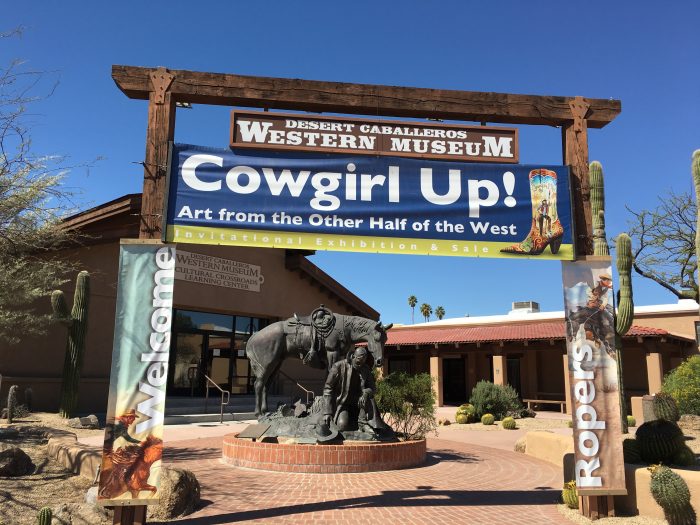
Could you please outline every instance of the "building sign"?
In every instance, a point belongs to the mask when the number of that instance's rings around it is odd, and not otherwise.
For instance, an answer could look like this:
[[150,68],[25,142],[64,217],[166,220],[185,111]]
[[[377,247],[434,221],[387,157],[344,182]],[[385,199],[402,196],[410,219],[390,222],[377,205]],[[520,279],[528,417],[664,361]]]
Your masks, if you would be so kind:
[[172,316],[175,258],[175,247],[161,244],[121,241],[120,258],[113,350],[104,445],[99,481],[98,500],[103,505],[144,505],[158,502],[163,438],[163,426]]
[[468,162],[518,163],[518,134],[516,128],[450,125],[434,123],[420,123],[404,121],[372,120],[280,113],[231,111],[231,147],[283,150],[295,150],[345,154],[384,155],[399,157],[446,159]]
[[562,166],[473,164],[407,158],[268,153],[254,152],[248,154],[175,144],[172,155],[165,231],[168,242],[364,252],[574,260],[571,207],[568,168]]
[[175,279],[189,282],[256,292],[260,292],[260,286],[264,281],[260,266],[253,265],[243,262],[224,259],[207,255],[177,250],[175,273]]
[[571,389],[576,484],[580,495],[605,495],[626,494],[625,484],[617,353],[615,346],[615,337],[610,257],[602,257],[596,260],[563,263],[563,283],[564,287],[569,377]]

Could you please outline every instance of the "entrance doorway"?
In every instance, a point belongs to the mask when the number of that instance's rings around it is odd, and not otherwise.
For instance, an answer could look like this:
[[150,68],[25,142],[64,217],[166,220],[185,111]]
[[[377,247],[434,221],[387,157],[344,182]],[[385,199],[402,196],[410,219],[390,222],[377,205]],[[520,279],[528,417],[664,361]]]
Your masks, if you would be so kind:
[[520,365],[521,361],[520,357],[508,357],[506,361],[507,373],[507,381],[509,385],[515,389],[521,399],[522,398]]
[[465,358],[443,358],[443,375],[444,379],[443,388],[443,403],[453,405],[461,404],[467,401],[465,373]]
[[203,396],[205,392],[208,377],[222,389],[234,394],[253,394],[253,381],[251,377],[250,364],[246,356],[245,347],[250,336],[268,324],[268,320],[244,316],[235,316],[196,311],[176,310],[172,334],[169,373],[167,394],[177,396]]

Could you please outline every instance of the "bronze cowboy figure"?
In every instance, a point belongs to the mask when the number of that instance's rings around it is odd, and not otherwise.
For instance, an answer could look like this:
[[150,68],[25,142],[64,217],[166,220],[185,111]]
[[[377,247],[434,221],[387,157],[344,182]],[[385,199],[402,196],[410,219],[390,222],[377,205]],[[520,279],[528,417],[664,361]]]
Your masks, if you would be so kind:
[[355,343],[364,342],[375,366],[381,366],[383,355],[383,346],[387,338],[386,331],[393,325],[383,326],[380,322],[361,317],[336,314],[321,304],[309,317],[298,317],[297,315],[284,321],[273,323],[251,336],[246,345],[246,354],[250,361],[252,371],[255,376],[256,416],[260,416],[268,412],[267,403],[267,389],[277,375],[283,361],[288,357],[300,358],[305,364],[316,368],[330,370],[334,363],[345,357],[353,348]]

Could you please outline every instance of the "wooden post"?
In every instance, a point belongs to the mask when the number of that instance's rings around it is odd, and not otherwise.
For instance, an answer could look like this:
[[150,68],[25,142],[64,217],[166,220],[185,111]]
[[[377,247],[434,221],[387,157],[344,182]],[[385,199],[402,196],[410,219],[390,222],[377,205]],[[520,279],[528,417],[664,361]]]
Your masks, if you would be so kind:
[[570,167],[572,177],[571,182],[574,197],[573,204],[574,232],[576,236],[574,240],[576,256],[593,255],[591,204],[590,199],[590,188],[588,176],[588,161],[587,122],[585,117],[590,105],[580,97],[576,97],[569,102],[573,119],[562,126],[563,163]]
[[175,102],[171,93],[170,88],[175,77],[164,68],[159,68],[150,73],[152,90],[149,95],[148,122],[145,154],[143,192],[140,222],[139,238],[160,238],[162,225],[164,200],[167,189],[165,185],[168,156],[168,142],[174,138],[175,116]]
[[114,514],[113,525],[144,525],[146,522],[146,514],[147,506],[143,505],[137,506],[118,506],[114,507]]
[[[587,122],[586,117],[589,111],[590,104],[581,97],[575,97],[569,104],[573,119],[562,126],[563,163],[571,168],[571,183],[574,197],[573,201],[574,231],[576,237],[574,241],[577,258],[593,254],[592,219],[588,162]],[[583,515],[593,520],[603,517],[614,515],[614,500],[612,496],[602,495],[600,496],[582,496],[581,509]],[[568,373],[568,365],[564,372]]]
[[565,386],[565,390],[566,414],[573,415],[572,406],[571,388],[569,370],[569,361],[568,354],[563,354],[563,366]]

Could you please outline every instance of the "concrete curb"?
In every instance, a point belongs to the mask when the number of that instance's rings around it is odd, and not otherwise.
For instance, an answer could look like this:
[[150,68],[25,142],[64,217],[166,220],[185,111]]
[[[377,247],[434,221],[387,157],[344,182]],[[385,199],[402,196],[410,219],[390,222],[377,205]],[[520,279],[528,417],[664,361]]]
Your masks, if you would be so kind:
[[97,474],[97,471],[102,459],[102,452],[100,448],[88,446],[77,442],[77,437],[75,433],[63,432],[56,434],[47,431],[48,443],[48,455],[73,473],[89,479],[94,480]]

